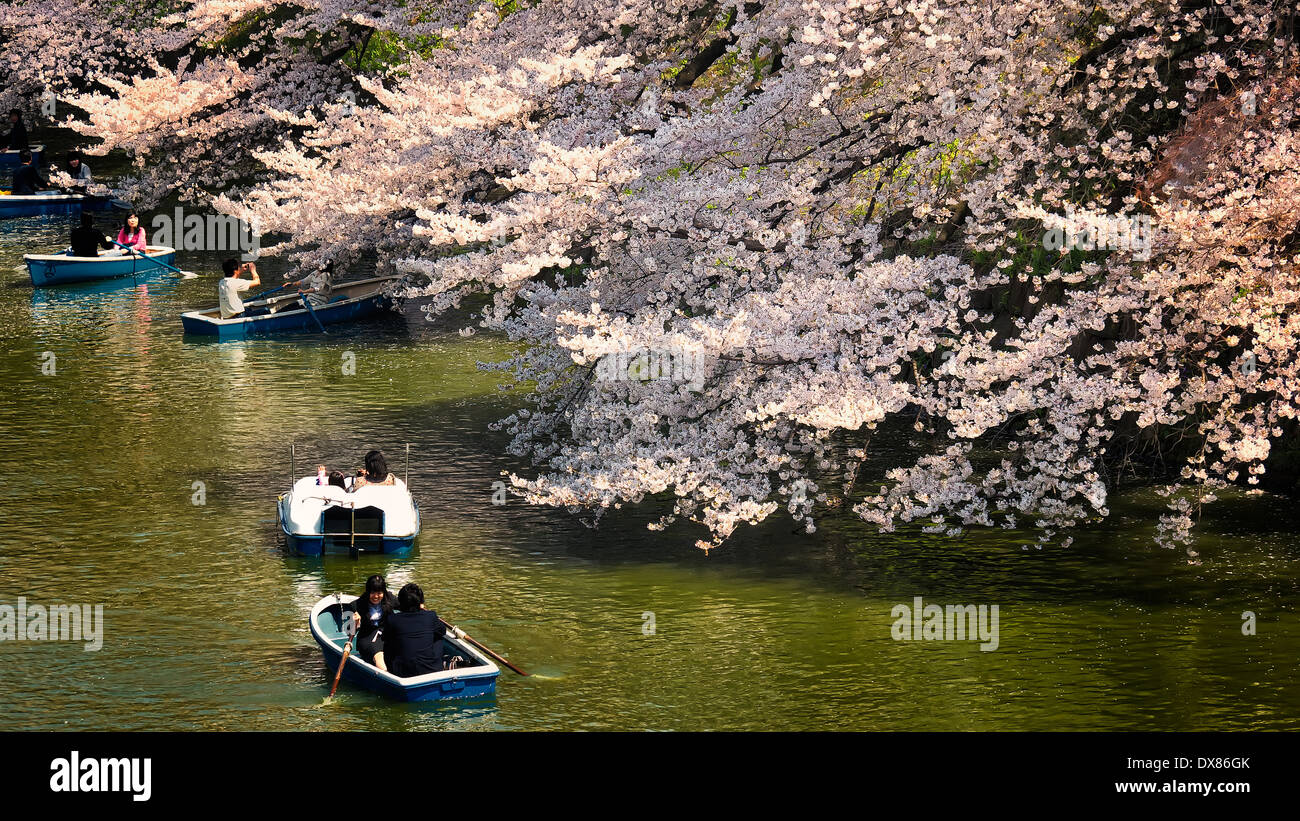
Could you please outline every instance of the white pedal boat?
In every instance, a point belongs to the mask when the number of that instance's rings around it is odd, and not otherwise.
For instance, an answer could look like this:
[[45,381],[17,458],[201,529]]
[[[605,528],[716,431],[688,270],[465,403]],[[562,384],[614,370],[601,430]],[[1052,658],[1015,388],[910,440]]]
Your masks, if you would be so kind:
[[395,477],[395,485],[366,485],[354,491],[327,484],[319,485],[315,475],[299,479],[290,491],[278,497],[278,521],[289,550],[303,555],[318,556],[326,553],[355,555],[361,552],[400,554],[410,551],[419,533],[420,521],[418,505],[402,480]]

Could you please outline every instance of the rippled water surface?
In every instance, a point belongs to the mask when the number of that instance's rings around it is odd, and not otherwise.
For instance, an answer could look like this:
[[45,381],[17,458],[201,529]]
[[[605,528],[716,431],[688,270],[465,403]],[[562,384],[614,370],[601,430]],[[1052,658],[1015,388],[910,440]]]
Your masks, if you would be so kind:
[[[500,470],[523,467],[504,456],[504,439],[486,428],[520,400],[496,391],[497,377],[474,364],[504,354],[504,344],[429,325],[417,311],[318,335],[219,343],[183,338],[178,314],[214,303],[218,255],[182,253],[179,262],[199,278],[163,274],[106,284],[33,290],[20,255],[65,246],[69,217],[0,222],[0,326],[3,399],[0,403],[0,602],[99,603],[106,607],[104,648],[92,653],[72,643],[0,643],[0,729],[1068,729],[1300,729],[1297,515],[1292,501],[1266,496],[1232,498],[1209,510],[1200,535],[1201,566],[1149,544],[1158,499],[1142,492],[1117,501],[1114,519],[1080,536],[1070,549],[1022,550],[1023,534],[984,534],[946,542],[914,534],[880,535],[848,517],[829,518],[814,536],[796,532],[788,521],[769,521],[707,556],[691,546],[700,533],[688,524],[657,535],[644,529],[659,510],[625,510],[592,531],[564,512],[490,503]],[[345,684],[340,698],[325,706],[327,676],[304,620],[309,606],[325,592],[357,591],[368,574],[420,582],[438,611],[537,675],[523,680],[503,671],[495,699],[467,705],[397,705]],[[289,480],[291,442],[303,475],[318,462],[353,471],[366,449],[382,448],[399,474],[410,443],[409,479],[422,508],[424,530],[411,558],[296,558],[279,549],[274,502]],[[919,595],[938,604],[999,604],[1000,647],[984,653],[972,642],[893,641],[891,607]],[[1243,637],[1241,613],[1256,612],[1259,634]],[[341,373],[347,352],[356,355],[356,375]],[[194,505],[195,482],[203,482],[206,504]],[[263,278],[279,282],[276,265],[266,262]],[[50,352],[57,373],[41,374]]]

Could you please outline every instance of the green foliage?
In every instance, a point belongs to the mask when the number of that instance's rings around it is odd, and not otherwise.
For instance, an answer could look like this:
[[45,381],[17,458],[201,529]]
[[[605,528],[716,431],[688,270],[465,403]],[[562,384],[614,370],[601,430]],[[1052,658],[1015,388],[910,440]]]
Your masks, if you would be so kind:
[[496,8],[501,19],[523,8],[526,4],[520,0],[492,0],[493,4]]
[[350,52],[347,58],[358,73],[369,74],[380,74],[392,72],[402,74],[400,67],[404,65],[414,56],[423,59],[430,59],[435,51],[447,45],[442,38],[432,35],[419,35],[412,37],[400,37],[389,31],[375,31],[365,42]]

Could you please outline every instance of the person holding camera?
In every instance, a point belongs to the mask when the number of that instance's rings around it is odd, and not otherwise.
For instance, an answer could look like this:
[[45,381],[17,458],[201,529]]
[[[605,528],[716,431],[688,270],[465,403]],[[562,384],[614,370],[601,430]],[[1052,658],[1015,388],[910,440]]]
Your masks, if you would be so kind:
[[[218,286],[221,319],[231,319],[244,313],[244,305],[239,295],[262,282],[254,264],[250,262],[241,264],[231,257],[223,262],[224,276]],[[240,275],[246,272],[252,276],[250,280],[241,279]]]

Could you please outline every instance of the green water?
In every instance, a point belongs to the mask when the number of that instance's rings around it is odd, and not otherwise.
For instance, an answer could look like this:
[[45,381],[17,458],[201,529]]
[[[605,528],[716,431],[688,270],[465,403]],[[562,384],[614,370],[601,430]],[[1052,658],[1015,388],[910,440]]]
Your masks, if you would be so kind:
[[[831,517],[810,537],[780,519],[741,533],[709,556],[691,546],[701,533],[688,524],[657,535],[644,529],[661,509],[624,510],[592,531],[565,512],[490,503],[500,470],[518,468],[488,425],[518,403],[474,364],[502,353],[502,344],[431,325],[417,312],[319,335],[220,343],[183,339],[178,314],[214,303],[218,255],[182,254],[180,263],[204,275],[33,290],[20,255],[66,245],[69,217],[0,222],[0,432],[0,602],[104,604],[105,646],[93,653],[72,642],[0,642],[0,730],[35,729],[655,729],[1062,730],[1300,728],[1297,516],[1293,501],[1242,495],[1211,508],[1199,533],[1200,567],[1149,543],[1158,498],[1138,492],[1115,502],[1116,516],[1066,549],[1022,550],[1026,534],[989,533],[951,542],[915,534],[881,536],[848,516]],[[421,583],[436,610],[537,675],[524,679],[503,671],[496,698],[472,704],[397,705],[346,684],[333,704],[323,705],[328,676],[305,624],[308,607],[324,593],[357,591],[371,572]],[[300,475],[320,462],[352,471],[366,449],[383,448],[400,475],[404,444],[411,444],[410,484],[422,508],[424,530],[410,558],[302,559],[281,552],[274,520],[275,497],[289,482],[289,443],[296,443]],[[920,595],[927,603],[999,605],[1000,647],[982,653],[975,642],[893,641],[891,608]],[[1258,615],[1258,635],[1241,635],[1245,610]],[[347,353],[355,355],[356,375],[341,372]],[[195,482],[204,482],[205,504],[194,504]]]

